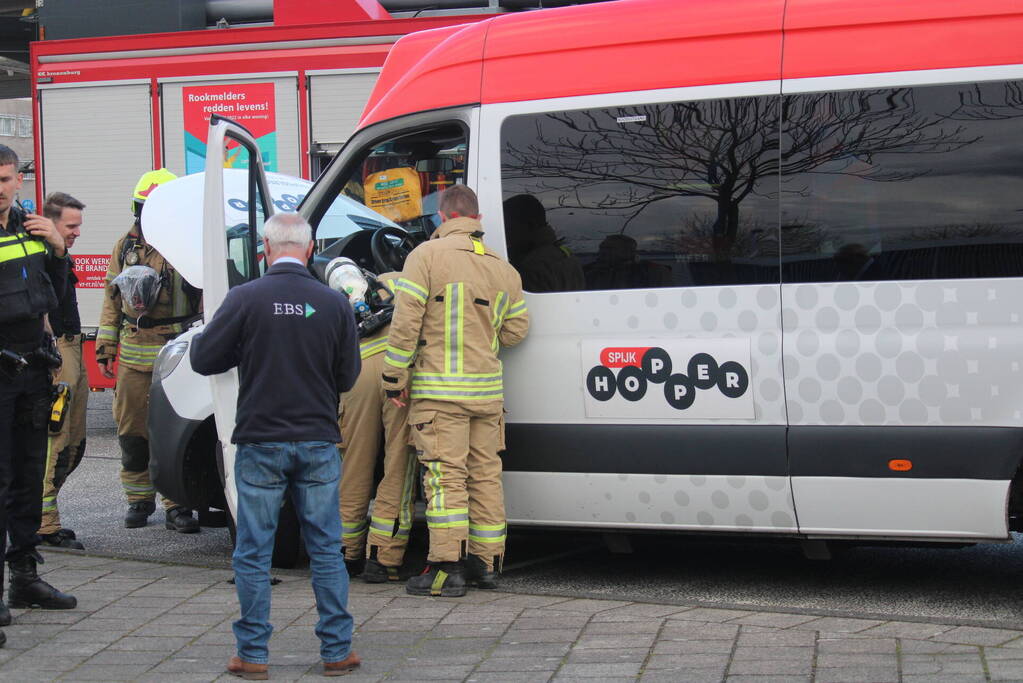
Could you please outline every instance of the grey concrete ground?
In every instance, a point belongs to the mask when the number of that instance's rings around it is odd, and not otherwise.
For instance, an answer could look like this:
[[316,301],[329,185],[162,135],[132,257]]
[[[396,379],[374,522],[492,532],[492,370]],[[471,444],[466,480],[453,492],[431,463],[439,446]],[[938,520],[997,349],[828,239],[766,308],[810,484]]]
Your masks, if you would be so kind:
[[[353,645],[366,664],[346,681],[600,681],[857,682],[1023,681],[1023,630],[964,627],[951,623],[823,617],[802,613],[717,609],[692,606],[476,591],[461,599],[408,598],[399,585],[372,586],[355,581],[349,604],[358,625]],[[230,626],[238,608],[227,570],[96,557],[70,551],[47,551],[46,578],[78,595],[79,608],[72,611],[15,610],[6,648],[0,651],[0,681],[197,681],[234,680],[222,671],[234,648]],[[275,635],[271,643],[271,680],[308,680],[318,678],[318,643],[312,631],[317,615],[306,575],[289,571],[273,591]]]

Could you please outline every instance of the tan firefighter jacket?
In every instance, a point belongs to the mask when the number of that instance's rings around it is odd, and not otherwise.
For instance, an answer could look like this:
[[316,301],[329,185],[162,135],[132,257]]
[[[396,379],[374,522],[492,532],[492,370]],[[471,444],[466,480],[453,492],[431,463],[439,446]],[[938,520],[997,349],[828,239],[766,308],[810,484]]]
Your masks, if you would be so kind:
[[529,320],[518,272],[482,243],[482,226],[476,219],[461,217],[445,221],[427,242],[415,248],[408,257],[396,288],[396,305],[385,356],[384,389],[390,391],[409,389],[409,398],[440,400],[475,406],[503,401],[502,365],[497,356],[500,346],[512,346],[523,340],[528,330]]
[[[198,290],[191,288],[182,277],[144,238],[135,227],[117,242],[112,253],[105,279],[106,287],[96,344],[96,360],[103,361],[117,357],[119,363],[138,370],[150,372],[160,348],[183,331],[188,323],[183,320],[196,315],[201,309]],[[110,285],[113,279],[126,267],[132,265],[149,266],[162,276],[163,280],[156,306],[141,318],[125,303],[117,290]]]

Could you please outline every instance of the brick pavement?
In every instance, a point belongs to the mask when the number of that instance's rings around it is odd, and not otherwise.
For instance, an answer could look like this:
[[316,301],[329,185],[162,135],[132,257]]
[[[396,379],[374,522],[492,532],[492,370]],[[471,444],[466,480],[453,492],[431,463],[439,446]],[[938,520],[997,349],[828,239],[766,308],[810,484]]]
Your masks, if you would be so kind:
[[[351,609],[358,623],[354,648],[366,661],[362,670],[343,679],[350,683],[370,681],[645,681],[804,682],[837,683],[1023,681],[1023,631],[937,623],[893,621],[479,591],[460,599],[411,598],[398,586],[371,586],[356,580],[351,587]],[[222,673],[234,646],[230,626],[238,608],[227,570],[125,560],[49,550],[41,568],[56,586],[76,593],[80,608],[70,611],[14,610],[14,624],[6,629],[8,644],[0,653],[0,681],[193,681],[238,680]],[[281,572],[282,583],[274,588],[271,680],[318,680],[318,643],[312,631],[317,616],[308,579],[304,572]]]

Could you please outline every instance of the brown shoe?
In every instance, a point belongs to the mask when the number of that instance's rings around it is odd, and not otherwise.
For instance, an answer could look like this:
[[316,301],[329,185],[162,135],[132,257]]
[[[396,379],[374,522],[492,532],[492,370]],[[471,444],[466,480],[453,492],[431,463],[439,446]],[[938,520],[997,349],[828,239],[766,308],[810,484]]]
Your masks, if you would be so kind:
[[248,662],[243,660],[237,656],[233,656],[229,661],[227,667],[227,672],[235,676],[248,680],[268,680],[268,665],[266,664]]
[[323,675],[330,677],[344,675],[353,671],[361,665],[361,658],[352,651],[344,660],[336,662],[323,662],[324,670]]

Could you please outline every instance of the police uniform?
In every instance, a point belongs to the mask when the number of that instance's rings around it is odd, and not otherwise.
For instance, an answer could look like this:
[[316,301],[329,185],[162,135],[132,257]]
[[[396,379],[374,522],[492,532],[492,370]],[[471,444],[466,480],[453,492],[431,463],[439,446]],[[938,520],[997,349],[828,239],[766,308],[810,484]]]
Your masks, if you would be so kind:
[[[464,595],[462,579],[447,581],[454,573],[472,579],[499,571],[505,547],[506,527],[499,453],[504,441],[502,365],[497,356],[499,348],[521,342],[528,330],[528,315],[518,272],[482,243],[482,227],[476,219],[461,217],[445,221],[427,242],[417,247],[408,257],[396,288],[396,306],[385,354],[383,385],[389,396],[407,388],[411,399],[409,420],[419,459],[426,471],[423,482],[430,538],[429,571],[410,580],[406,590],[414,594]],[[469,560],[469,572],[464,572],[462,558]]]
[[[11,570],[11,581],[8,601],[13,606],[29,606],[35,604],[54,609],[69,609],[76,606],[75,598],[61,593],[37,577],[36,563],[41,559],[36,550],[41,516],[41,499],[51,397],[51,365],[40,351],[46,341],[43,322],[45,314],[57,305],[57,296],[62,295],[67,282],[68,259],[53,257],[44,241],[28,234],[23,228],[24,214],[13,205],[8,212],[8,223],[0,232],[0,348],[3,352],[2,367],[4,375],[0,382],[0,493],[0,552],[4,551]],[[10,623],[10,612],[0,602],[0,626]],[[0,563],[0,591],[3,570]]]
[[86,442],[86,420],[89,385],[86,369],[82,361],[83,338],[75,286],[78,280],[74,270],[74,260],[69,258],[69,269],[66,290],[57,307],[49,312],[49,319],[63,363],[54,381],[66,383],[70,390],[69,403],[64,421],[58,433],[49,433],[42,503],[42,522],[38,533],[52,544],[81,548],[81,544],[75,542],[74,531],[62,528],[57,503],[57,497],[68,476],[78,467],[84,454]]
[[[360,342],[362,369],[354,387],[342,397],[341,429],[344,467],[340,487],[340,505],[345,558],[350,562],[368,558],[371,562],[364,575],[366,581],[375,582],[398,579],[397,569],[402,563],[412,524],[416,460],[411,454],[407,409],[399,407],[387,400],[380,381],[388,335],[388,326]],[[384,442],[384,475],[373,497],[373,482],[382,433]],[[379,281],[392,293],[397,272],[379,276]],[[374,499],[372,517],[366,519],[370,498]]]
[[[154,502],[156,492],[149,477],[148,404],[153,364],[160,349],[184,330],[186,321],[197,315],[199,310],[197,296],[187,291],[188,285],[182,277],[144,237],[136,224],[114,247],[106,275],[106,287],[96,344],[96,361],[118,360],[113,406],[113,415],[118,427],[118,437],[122,455],[121,482],[129,504]],[[148,266],[161,275],[162,283],[156,304],[140,318],[111,283],[124,268],[133,265]],[[162,503],[168,512],[181,506],[165,498]]]

